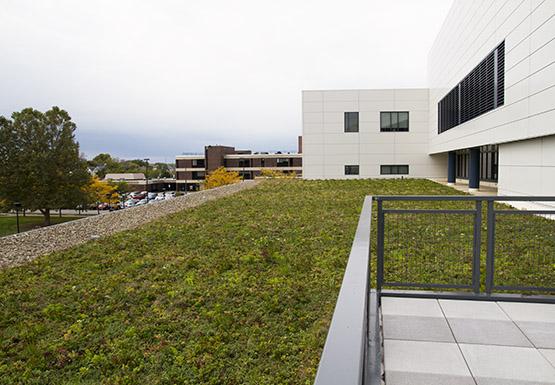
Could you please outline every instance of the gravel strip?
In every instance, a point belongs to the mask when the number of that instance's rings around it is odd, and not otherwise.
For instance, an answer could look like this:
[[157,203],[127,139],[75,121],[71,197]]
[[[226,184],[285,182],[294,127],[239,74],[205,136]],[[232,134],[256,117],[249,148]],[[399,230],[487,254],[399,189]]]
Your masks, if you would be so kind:
[[94,239],[138,227],[146,223],[170,214],[198,206],[206,202],[238,192],[256,186],[258,181],[250,180],[209,190],[192,193],[167,200],[86,218],[37,229],[18,234],[0,237],[0,268],[22,265],[42,255],[69,248]]

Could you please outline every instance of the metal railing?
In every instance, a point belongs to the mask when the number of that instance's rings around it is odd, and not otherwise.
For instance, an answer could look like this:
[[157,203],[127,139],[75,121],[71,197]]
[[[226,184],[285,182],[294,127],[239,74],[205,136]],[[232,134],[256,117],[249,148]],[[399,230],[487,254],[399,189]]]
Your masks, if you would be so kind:
[[[372,197],[366,197],[363,206],[336,305],[320,361],[315,381],[315,385],[360,385],[368,375],[369,368],[367,364],[369,319],[370,300],[369,296],[370,286],[370,235],[372,211]],[[372,321],[378,322],[375,316]],[[377,303],[374,298],[373,305]]]
[[[527,210],[514,210],[502,202],[555,202],[555,197],[487,197],[463,196],[367,196],[364,202],[336,305],[315,379],[315,385],[377,385],[382,383],[382,350],[379,308],[382,296],[542,302],[555,303],[555,295],[528,295],[532,293],[555,294],[555,209]],[[371,263],[371,225],[373,200],[377,207],[376,252],[376,290],[372,290]],[[520,221],[499,222],[499,218],[520,218]],[[398,207],[385,207],[396,202]],[[518,253],[509,254],[511,248]],[[541,216],[553,216],[549,220]],[[394,221],[395,215],[402,220]]]
[[[555,298],[529,295],[535,293],[555,293],[555,221],[541,216],[555,216],[555,209],[527,210],[516,210],[509,206],[498,204],[504,202],[555,202],[555,197],[439,196],[378,196],[373,198],[377,204],[377,291],[382,294],[383,288],[449,290],[441,296],[483,297],[490,300],[495,296],[503,296],[510,300],[509,292],[516,293],[515,300],[550,301]],[[385,207],[388,203],[394,206],[406,206],[408,202],[411,208]],[[501,225],[498,221],[501,217],[512,218]],[[485,226],[486,242],[482,242],[482,231]],[[423,208],[412,208],[419,205]]]

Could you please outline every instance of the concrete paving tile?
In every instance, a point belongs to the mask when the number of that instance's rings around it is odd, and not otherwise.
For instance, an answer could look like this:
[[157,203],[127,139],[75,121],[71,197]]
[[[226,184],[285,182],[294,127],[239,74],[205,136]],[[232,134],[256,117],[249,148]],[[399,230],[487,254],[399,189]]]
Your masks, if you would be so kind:
[[437,300],[433,299],[400,298],[384,297],[382,300],[382,315],[400,315],[411,316],[434,317],[444,317],[441,309]]
[[456,342],[455,341],[445,318],[433,317],[401,316],[399,315],[383,315],[383,331],[385,339],[409,340],[418,341]]
[[531,348],[487,345],[467,344],[460,344],[460,347],[474,377],[479,385],[515,384],[555,384],[555,370],[544,357],[540,354],[538,350]]
[[458,343],[484,344],[528,347],[534,347],[526,337],[512,321],[476,319],[448,318],[449,324]]
[[540,353],[550,362],[553,367],[555,367],[555,349],[539,349]]
[[478,378],[475,382],[479,385],[554,385],[553,382],[529,381],[523,380],[513,380],[493,378]]
[[414,373],[433,375],[441,375],[459,377],[472,377],[467,367],[457,344],[453,343],[414,341],[384,340],[384,360],[386,375],[386,383],[391,385],[387,378],[388,374],[394,372],[407,374]]
[[440,374],[417,373],[411,372],[388,371],[386,374],[386,384],[389,385],[475,385],[475,383],[471,376],[459,376]]
[[510,320],[508,316],[503,311],[495,302],[485,301],[457,300],[439,300],[439,303],[444,313],[447,318],[483,319],[494,320]]
[[555,323],[539,322],[535,322],[517,321],[516,323],[526,336],[531,340],[535,347],[540,348],[555,349]]
[[526,303],[498,302],[498,305],[507,313],[509,317],[515,321],[545,322],[555,323],[555,304]]

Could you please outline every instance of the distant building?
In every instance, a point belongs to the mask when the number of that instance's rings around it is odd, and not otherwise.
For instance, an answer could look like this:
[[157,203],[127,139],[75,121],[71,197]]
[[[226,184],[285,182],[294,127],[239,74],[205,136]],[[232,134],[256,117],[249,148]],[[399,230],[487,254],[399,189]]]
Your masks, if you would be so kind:
[[137,184],[144,183],[146,179],[144,173],[107,173],[104,178],[105,181],[120,182],[126,182],[132,184]]
[[[245,179],[253,179],[259,175],[263,169],[277,170],[285,172],[293,172],[300,176],[302,172],[302,153],[296,153],[281,152],[271,153],[264,152],[254,153],[249,150],[237,150],[233,147],[217,145],[210,145],[205,147],[205,154],[193,155],[181,155],[176,157],[176,177],[177,189],[180,191],[193,191],[198,190],[200,185],[204,180],[207,174],[215,170],[220,167],[224,167],[228,170],[237,172]],[[301,145],[301,139],[299,139],[299,145]]]
[[143,173],[110,173],[105,175],[104,181],[109,181],[118,183],[123,182],[127,183],[130,189],[130,190],[141,191],[147,190],[151,192],[154,191],[174,191],[176,188],[176,180],[173,178],[163,178],[149,179],[147,188],[147,181]]

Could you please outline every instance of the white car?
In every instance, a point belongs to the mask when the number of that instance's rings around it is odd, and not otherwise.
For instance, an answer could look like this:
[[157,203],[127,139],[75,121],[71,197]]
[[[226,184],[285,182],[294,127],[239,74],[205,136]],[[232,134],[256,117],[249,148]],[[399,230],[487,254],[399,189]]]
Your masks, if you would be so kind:
[[165,197],[162,193],[162,195],[158,194],[155,198],[154,201],[161,201],[165,199]]
[[135,206],[135,201],[131,199],[127,200],[124,204],[124,207],[131,207]]
[[148,194],[148,198],[149,200],[153,200],[157,197],[157,193],[153,192],[149,192]]
[[175,192],[171,191],[173,192],[165,192],[165,199],[171,199],[175,197]]
[[146,199],[143,199],[139,200],[139,201],[135,203],[135,206],[143,205],[147,203],[147,200]]

